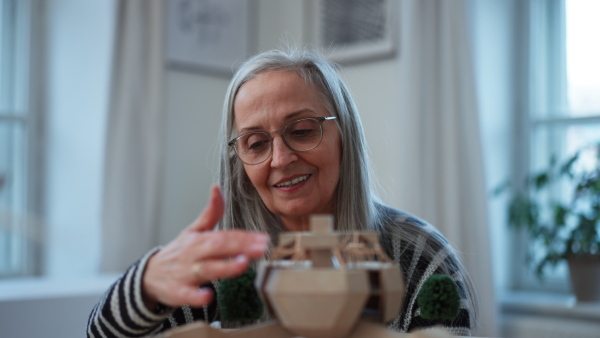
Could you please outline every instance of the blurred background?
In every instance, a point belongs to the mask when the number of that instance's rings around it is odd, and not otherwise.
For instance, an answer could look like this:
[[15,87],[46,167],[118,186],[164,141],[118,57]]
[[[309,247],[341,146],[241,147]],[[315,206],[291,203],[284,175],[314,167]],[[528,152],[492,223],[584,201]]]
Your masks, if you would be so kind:
[[108,286],[146,251],[175,237],[205,207],[210,186],[216,181],[218,132],[225,92],[235,68],[248,57],[262,51],[293,46],[315,48],[341,65],[341,74],[353,94],[360,113],[382,199],[389,205],[415,214],[434,224],[460,251],[480,293],[481,316],[478,336],[599,337],[600,303],[574,304],[566,264],[548,271],[542,284],[524,264],[528,246],[525,236],[508,229],[506,215],[507,196],[494,197],[492,190],[507,180],[515,180],[548,162],[552,154],[564,158],[586,144],[600,141],[600,49],[598,42],[600,2],[593,0],[252,0],[238,1],[182,0],[0,0],[0,337],[79,337],[84,335],[87,316]]

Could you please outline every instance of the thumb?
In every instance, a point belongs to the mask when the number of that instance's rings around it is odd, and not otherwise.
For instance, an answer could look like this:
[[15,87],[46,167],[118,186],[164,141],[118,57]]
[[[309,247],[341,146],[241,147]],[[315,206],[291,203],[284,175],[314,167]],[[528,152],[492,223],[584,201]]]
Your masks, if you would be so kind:
[[187,230],[192,231],[205,231],[212,230],[223,216],[225,211],[225,205],[221,191],[219,187],[215,183],[211,189],[210,199],[207,205],[203,211],[196,219],[188,228]]

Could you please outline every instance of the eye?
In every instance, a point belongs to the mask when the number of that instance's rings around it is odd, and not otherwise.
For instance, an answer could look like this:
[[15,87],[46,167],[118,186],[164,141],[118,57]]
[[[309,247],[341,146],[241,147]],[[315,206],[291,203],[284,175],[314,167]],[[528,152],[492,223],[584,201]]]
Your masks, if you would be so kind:
[[258,142],[254,142],[250,144],[249,144],[248,148],[251,150],[255,150],[260,149],[265,145],[267,141],[256,141]]
[[243,138],[243,143],[242,141],[243,148],[247,151],[257,152],[263,150],[267,148],[270,140],[268,136],[264,133],[252,133]]
[[314,137],[319,135],[319,125],[317,121],[311,120],[300,120],[288,126],[286,133],[288,137],[298,141],[314,138]]

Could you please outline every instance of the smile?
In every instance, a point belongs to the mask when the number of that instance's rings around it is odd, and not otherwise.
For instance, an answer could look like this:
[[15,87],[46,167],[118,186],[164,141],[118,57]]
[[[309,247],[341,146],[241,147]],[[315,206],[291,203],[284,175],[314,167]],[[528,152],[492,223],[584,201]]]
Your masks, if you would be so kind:
[[309,175],[304,175],[306,176],[301,176],[289,181],[283,182],[279,184],[278,184],[274,186],[278,188],[281,187],[290,187],[298,184],[306,180],[311,176]]

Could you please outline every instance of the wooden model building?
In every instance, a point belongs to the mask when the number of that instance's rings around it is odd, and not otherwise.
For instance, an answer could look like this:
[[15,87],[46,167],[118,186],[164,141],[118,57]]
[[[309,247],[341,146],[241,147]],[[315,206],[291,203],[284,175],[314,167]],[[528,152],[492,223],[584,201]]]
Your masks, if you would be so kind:
[[[266,308],[274,320],[233,330],[215,329],[201,322],[191,324],[168,332],[162,337],[185,338],[240,337],[282,338],[295,337],[319,338],[324,337],[411,337],[414,335],[388,330],[384,325],[397,316],[403,300],[404,286],[400,268],[392,262],[381,248],[376,233],[366,232],[339,233],[333,231],[333,218],[327,214],[311,217],[311,232],[290,232],[281,234],[278,245],[272,252],[270,260],[260,262],[257,271],[255,286]],[[418,337],[448,337],[442,330],[420,332]]]

